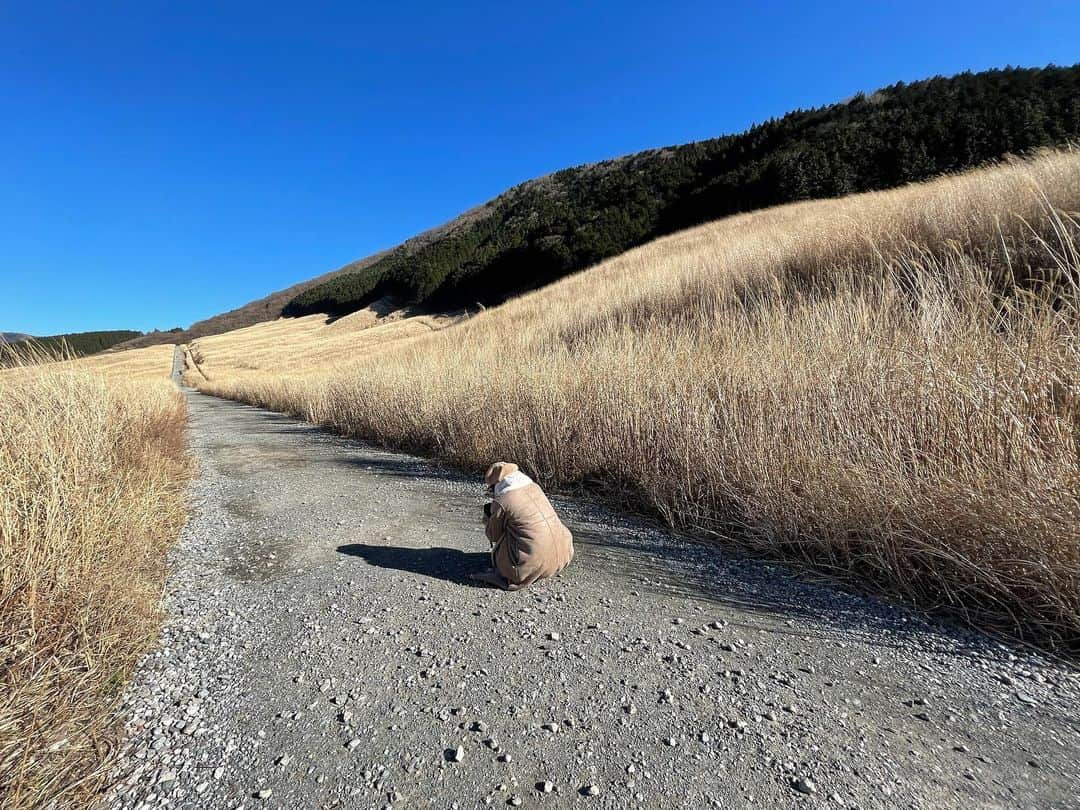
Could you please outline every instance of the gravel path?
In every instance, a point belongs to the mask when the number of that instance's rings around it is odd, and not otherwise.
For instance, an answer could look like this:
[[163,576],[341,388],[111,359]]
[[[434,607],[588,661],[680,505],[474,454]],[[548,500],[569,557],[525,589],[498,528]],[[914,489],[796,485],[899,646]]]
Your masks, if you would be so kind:
[[421,461],[341,439],[280,415],[191,393],[192,442],[202,470],[193,487],[193,514],[176,551],[161,646],[145,658],[126,697],[132,735],[121,755],[108,807],[585,807],[874,807],[1080,807],[1080,673],[964,631],[932,624],[893,606],[794,578],[784,568],[680,540],[597,507],[553,498],[576,537],[577,558],[559,578],[515,595],[472,586],[463,577],[485,561],[480,484]]
[[178,384],[181,382],[185,365],[185,347],[182,345],[175,345],[174,350],[173,361],[170,376],[171,379]]

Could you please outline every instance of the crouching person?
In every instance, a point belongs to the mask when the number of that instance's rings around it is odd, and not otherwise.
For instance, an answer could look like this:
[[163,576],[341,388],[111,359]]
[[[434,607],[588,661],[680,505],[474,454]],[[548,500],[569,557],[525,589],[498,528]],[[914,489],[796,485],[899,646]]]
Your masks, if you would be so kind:
[[485,479],[494,499],[484,506],[485,532],[491,544],[492,570],[476,574],[474,578],[508,590],[519,590],[537,580],[555,575],[569,564],[574,555],[572,535],[556,514],[550,502],[540,487],[512,463],[499,461],[488,469]]

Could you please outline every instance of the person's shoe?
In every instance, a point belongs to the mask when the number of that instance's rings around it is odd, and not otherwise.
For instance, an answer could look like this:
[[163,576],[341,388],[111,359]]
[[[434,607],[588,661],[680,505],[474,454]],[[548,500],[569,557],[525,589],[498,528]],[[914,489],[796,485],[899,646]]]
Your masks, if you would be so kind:
[[489,569],[482,571],[472,573],[467,576],[471,580],[503,589],[507,589],[508,584],[505,578],[497,571],[493,569]]

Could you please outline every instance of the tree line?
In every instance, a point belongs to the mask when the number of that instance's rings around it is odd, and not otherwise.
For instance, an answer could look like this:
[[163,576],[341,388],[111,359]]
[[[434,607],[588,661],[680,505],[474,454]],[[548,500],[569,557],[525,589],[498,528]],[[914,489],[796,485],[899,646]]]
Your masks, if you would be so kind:
[[124,341],[144,335],[141,331],[127,330],[107,330],[60,334],[40,337],[30,336],[16,342],[5,344],[0,352],[0,365],[9,365],[16,362],[44,357],[80,357],[103,351]]

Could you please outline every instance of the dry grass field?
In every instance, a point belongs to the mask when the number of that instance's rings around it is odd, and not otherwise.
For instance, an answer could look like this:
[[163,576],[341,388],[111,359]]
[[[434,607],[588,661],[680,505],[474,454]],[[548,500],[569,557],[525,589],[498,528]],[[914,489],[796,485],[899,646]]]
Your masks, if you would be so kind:
[[320,393],[330,381],[359,358],[372,355],[391,345],[407,344],[441,330],[462,319],[463,315],[407,314],[400,310],[391,310],[386,302],[379,302],[371,307],[337,319],[316,315],[293,319],[281,319],[194,341],[188,348],[186,381],[204,392],[296,415],[305,415],[305,404]]
[[172,368],[174,346],[170,344],[130,350],[92,355],[70,362],[74,367],[93,370],[101,373],[110,379],[119,379],[130,382],[146,382],[167,380]]
[[[185,518],[185,484],[189,469],[184,431],[186,415],[182,396],[167,380],[173,347],[156,347],[150,354],[126,353],[122,374],[92,370],[116,363],[117,354],[90,360],[32,365],[0,372],[0,806],[11,808],[82,804],[103,778],[103,765],[117,732],[116,701],[132,667],[157,634],[166,552]],[[142,380],[126,380],[129,371]]]
[[321,342],[332,330],[315,317],[198,340],[192,348],[206,377],[191,374],[191,382],[209,392],[297,414],[346,434],[427,453],[476,470],[497,458],[513,458],[546,483],[599,485],[689,531],[728,538],[935,609],[944,609],[1045,644],[1075,646],[1080,638],[1080,308],[1077,212],[1080,208],[1080,153],[1058,152],[885,192],[796,204],[725,219],[661,239],[438,332],[394,340],[373,327],[364,344]]

